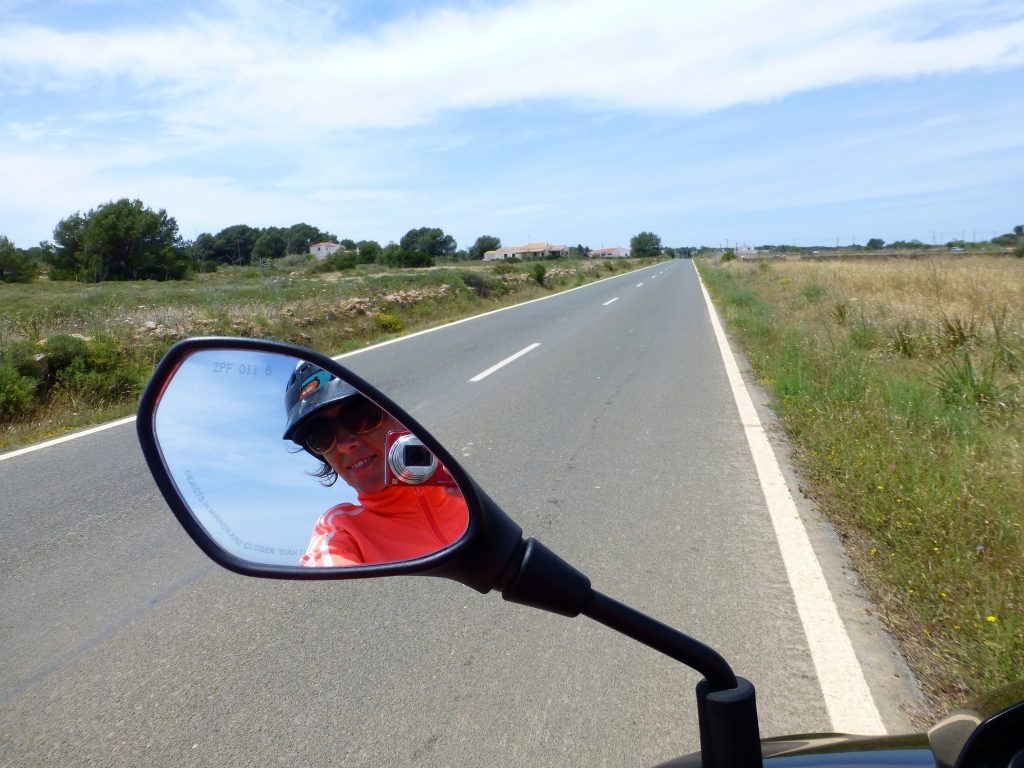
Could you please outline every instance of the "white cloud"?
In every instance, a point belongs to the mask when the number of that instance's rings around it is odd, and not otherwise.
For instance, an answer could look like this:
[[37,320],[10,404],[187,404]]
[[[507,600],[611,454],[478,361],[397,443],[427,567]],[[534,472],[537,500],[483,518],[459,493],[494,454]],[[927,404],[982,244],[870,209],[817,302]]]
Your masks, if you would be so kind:
[[[334,4],[275,0],[227,0],[202,13],[171,11],[161,23],[113,22],[78,31],[52,25],[0,22],[0,165],[18,187],[0,189],[1,228],[14,220],[23,231],[46,236],[59,216],[127,195],[178,215],[186,235],[240,221],[261,225],[306,220],[361,237],[387,238],[397,216],[419,216],[478,208],[521,222],[565,206],[559,197],[538,202],[528,185],[487,191],[488,205],[479,205],[480,187],[462,193],[450,182],[447,201],[423,192],[442,179],[417,177],[417,163],[437,171],[425,156],[470,151],[482,138],[469,129],[445,126],[446,116],[465,110],[569,102],[600,118],[621,111],[677,117],[839,85],[1013,67],[1024,65],[1024,11],[1017,2],[962,3],[951,0],[861,0],[855,3],[823,3],[818,0],[737,0],[727,3],[667,3],[656,0],[529,0],[490,7],[474,2],[452,9],[421,11],[358,31]],[[426,123],[438,126],[428,137],[393,130]],[[715,158],[719,172],[729,158]],[[510,134],[494,127],[503,142]]]
[[[0,71],[9,88],[77,89],[97,82],[129,89],[149,105],[162,105],[165,123],[197,129],[263,136],[270,127],[290,136],[330,128],[407,125],[434,118],[446,110],[510,104],[525,100],[568,98],[611,108],[704,111],[745,102],[780,98],[795,92],[868,79],[901,78],[982,68],[1018,66],[1024,62],[1024,18],[1006,18],[1005,6],[980,5],[973,24],[965,23],[963,5],[910,0],[868,0],[852,4],[820,3],[815,0],[748,0],[716,4],[574,0],[558,3],[535,1],[498,7],[445,10],[403,18],[361,36],[334,28],[330,17],[288,2],[231,3],[217,15],[192,15],[151,28],[120,27],[98,32],[71,32],[38,26],[9,27],[0,33]],[[944,19],[955,19],[963,31],[938,32]]]

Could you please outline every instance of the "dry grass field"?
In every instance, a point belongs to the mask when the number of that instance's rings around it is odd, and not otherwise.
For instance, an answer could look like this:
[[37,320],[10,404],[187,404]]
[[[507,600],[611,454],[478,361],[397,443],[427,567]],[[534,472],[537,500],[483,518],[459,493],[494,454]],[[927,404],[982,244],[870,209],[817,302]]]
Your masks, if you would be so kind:
[[747,352],[761,382],[772,392],[776,409],[792,441],[806,490],[838,527],[849,554],[938,710],[1024,675],[1024,349],[1024,259],[973,256],[893,260],[700,264],[700,270],[729,326]]

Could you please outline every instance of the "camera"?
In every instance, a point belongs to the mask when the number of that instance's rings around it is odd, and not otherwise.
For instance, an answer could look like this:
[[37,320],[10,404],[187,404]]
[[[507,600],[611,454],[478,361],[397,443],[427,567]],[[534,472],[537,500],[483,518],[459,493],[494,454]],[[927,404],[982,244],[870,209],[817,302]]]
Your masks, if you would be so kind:
[[386,434],[385,467],[385,486],[418,485],[457,487],[455,481],[443,466],[423,443],[409,431],[395,430]]

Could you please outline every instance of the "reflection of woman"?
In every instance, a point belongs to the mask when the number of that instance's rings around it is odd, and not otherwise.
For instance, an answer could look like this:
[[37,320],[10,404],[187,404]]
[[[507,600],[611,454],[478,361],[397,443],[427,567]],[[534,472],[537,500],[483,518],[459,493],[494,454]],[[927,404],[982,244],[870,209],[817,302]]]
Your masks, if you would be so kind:
[[332,485],[339,477],[356,490],[359,504],[340,503],[327,511],[317,521],[308,549],[299,562],[304,566],[344,566],[405,560],[436,552],[461,537],[469,521],[465,499],[452,487],[395,485],[385,485],[386,436],[390,431],[403,429],[402,424],[347,384],[311,363],[299,363],[289,380],[285,400],[288,422],[283,438],[290,439],[321,460],[322,466],[316,475]]

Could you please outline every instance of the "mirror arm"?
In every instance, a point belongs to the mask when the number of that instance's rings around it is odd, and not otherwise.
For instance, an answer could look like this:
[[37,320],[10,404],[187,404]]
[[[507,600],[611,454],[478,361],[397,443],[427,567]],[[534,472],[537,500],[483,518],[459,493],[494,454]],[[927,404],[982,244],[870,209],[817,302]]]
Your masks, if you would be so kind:
[[502,596],[506,600],[570,617],[584,615],[694,669],[704,676],[697,688],[702,764],[706,768],[758,768],[762,767],[760,737],[754,687],[749,681],[736,677],[726,660],[715,650],[675,629],[592,589],[588,578],[531,537],[522,545],[502,579]]
[[508,569],[500,586],[504,600],[537,608],[568,617],[583,615],[632,638],[696,670],[706,678],[714,691],[730,690],[737,688],[737,679],[726,660],[715,650],[695,639],[593,589],[588,578],[535,539],[529,538],[521,548],[522,554],[512,558],[513,565],[518,559],[520,564],[517,572]]
[[754,686],[749,681],[736,677],[728,663],[717,651],[677,630],[594,590],[582,609],[581,613],[652,648],[694,669],[705,677],[697,685],[697,694],[702,763],[703,768],[758,768],[762,766],[760,737]]
[[595,621],[624,634],[696,670],[706,678],[714,690],[726,690],[736,688],[737,679],[726,660],[715,650],[695,639],[632,608],[598,592],[594,591],[581,612]]

